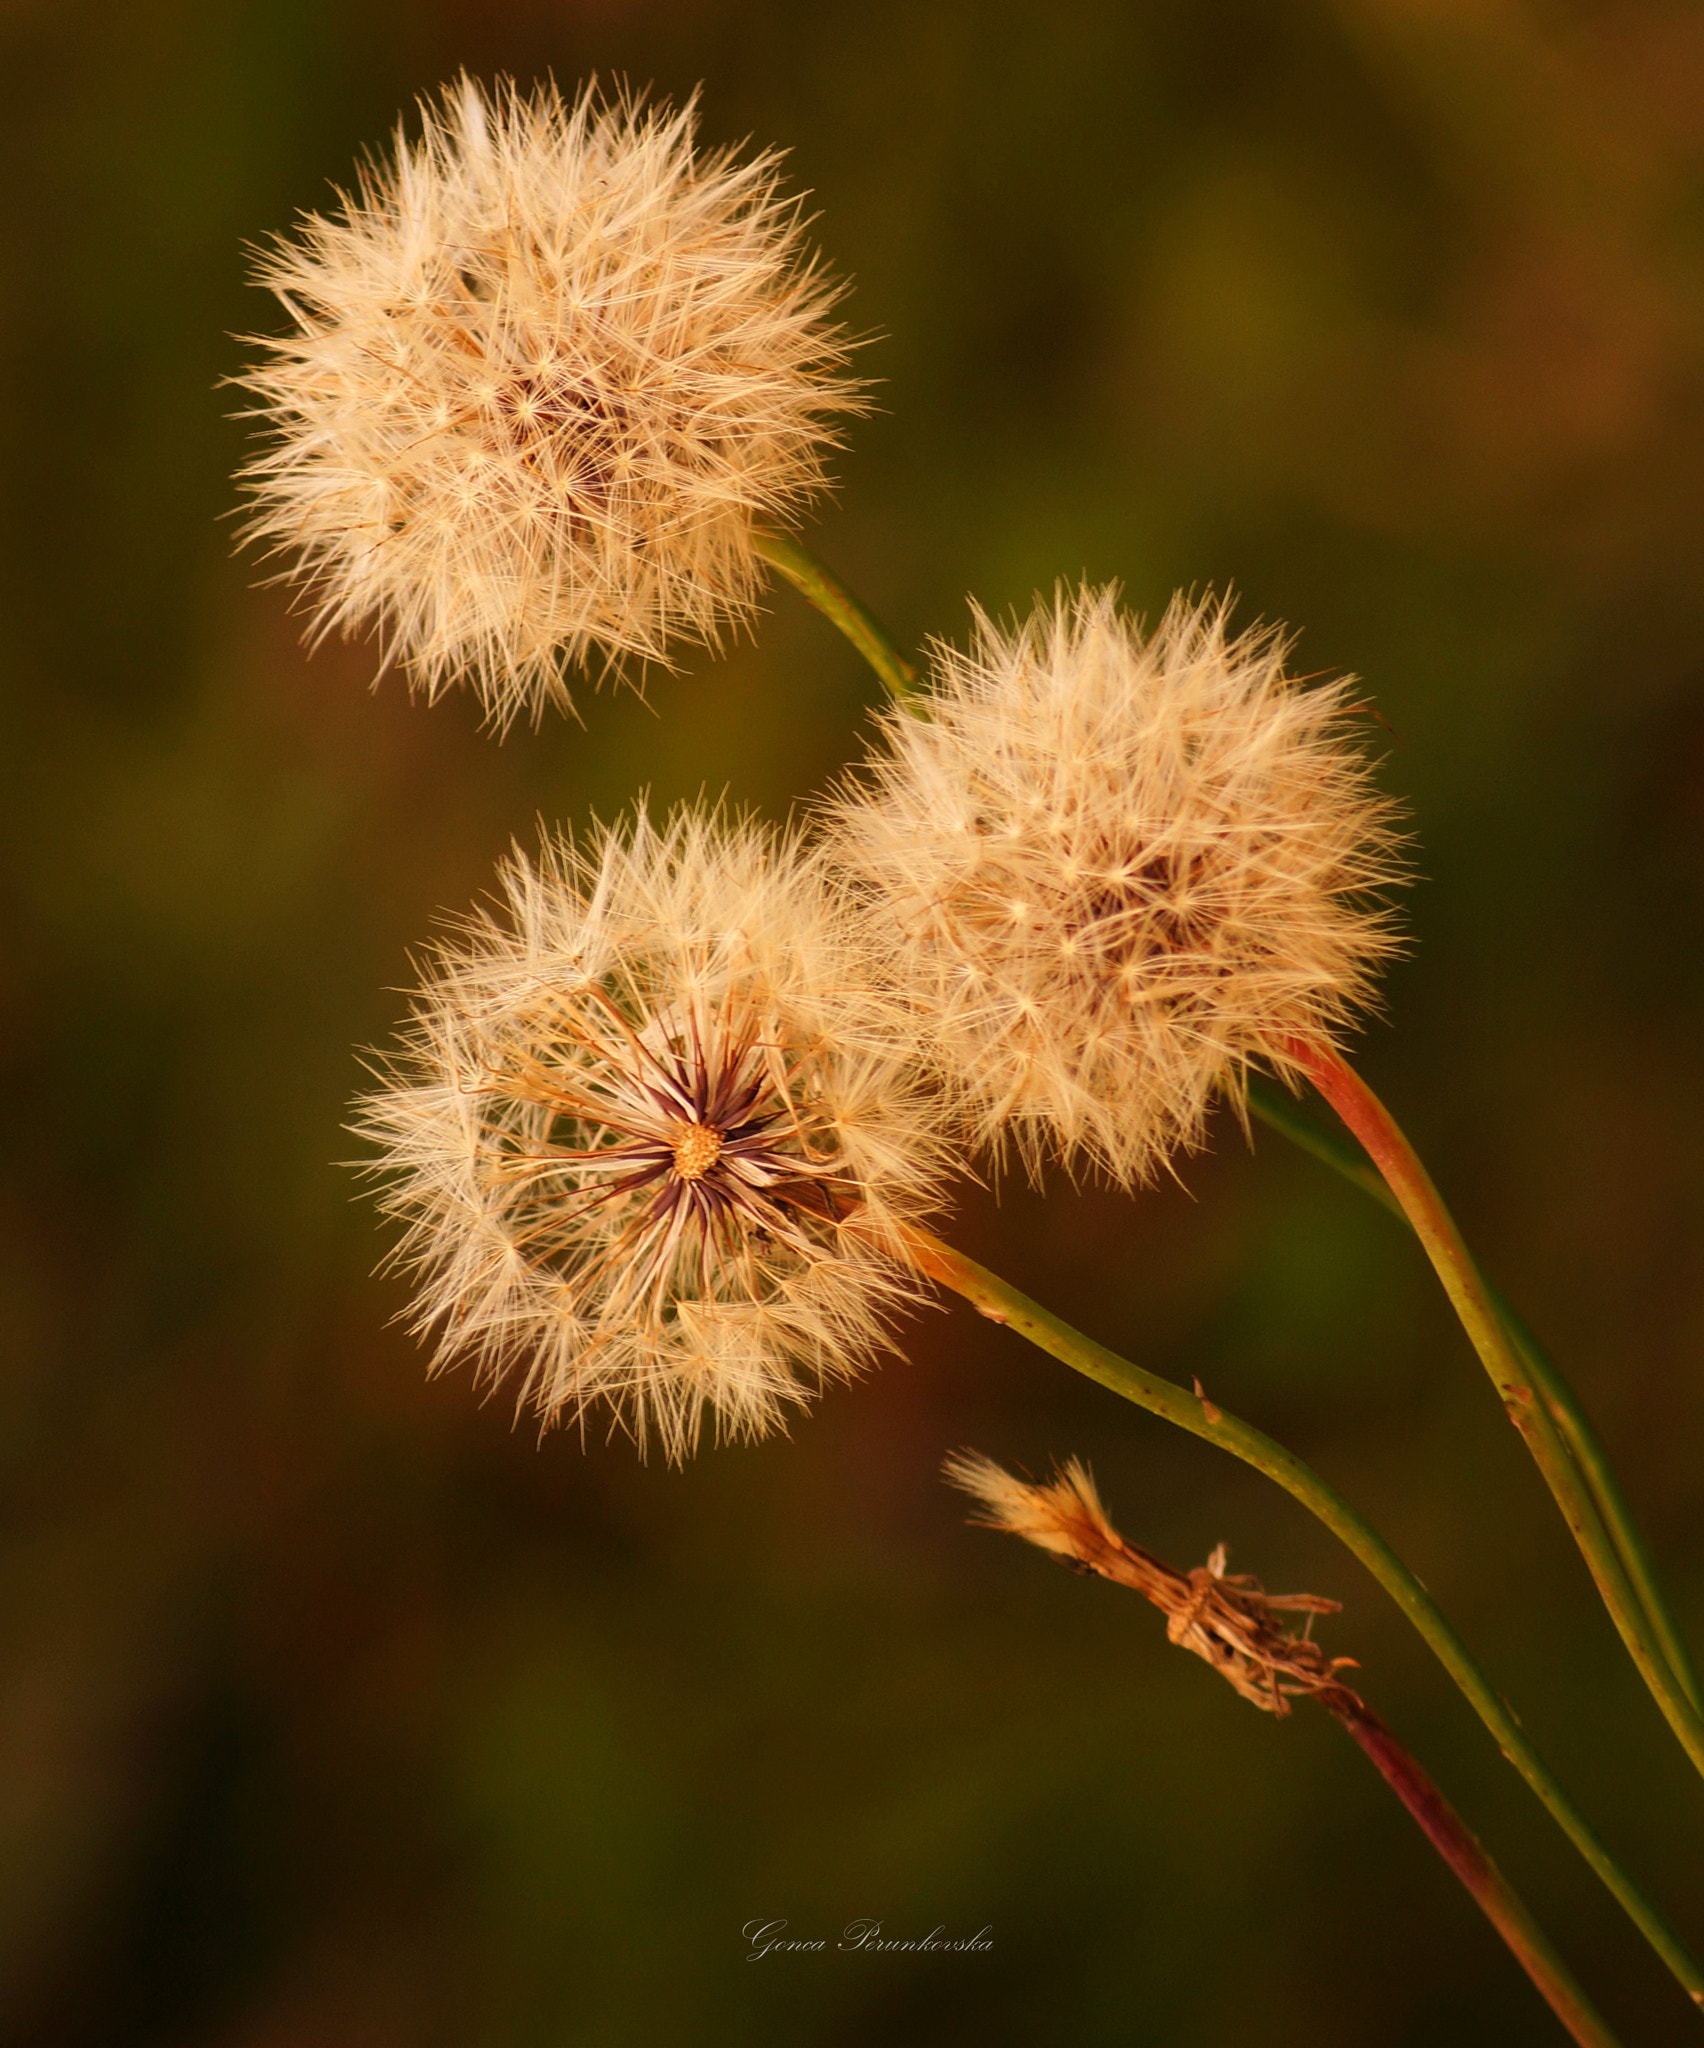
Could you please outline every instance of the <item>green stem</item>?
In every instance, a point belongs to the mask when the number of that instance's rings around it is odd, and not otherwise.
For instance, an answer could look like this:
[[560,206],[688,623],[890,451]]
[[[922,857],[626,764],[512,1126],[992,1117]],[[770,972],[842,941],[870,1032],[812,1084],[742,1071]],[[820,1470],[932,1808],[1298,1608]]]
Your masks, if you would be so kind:
[[752,533],[754,551],[787,578],[815,608],[825,615],[843,634],[869,664],[896,702],[903,702],[917,692],[917,671],[902,655],[874,616],[820,561],[791,536],[759,528]]
[[[1555,1468],[1571,1472],[1570,1456],[1556,1432],[1563,1431],[1589,1490],[1582,1499],[1578,1485],[1569,1488],[1581,1505],[1581,1522],[1563,1506],[1579,1540],[1625,1640],[1631,1622],[1635,1640],[1627,1643],[1669,1719],[1697,1762],[1700,1755],[1693,1738],[1704,1739],[1704,1723],[1699,1717],[1704,1706],[1682,1640],[1664,1605],[1642,1543],[1603,1452],[1566,1384],[1511,1317],[1510,1326],[1533,1378],[1545,1387],[1545,1408],[1538,1408],[1524,1379],[1529,1425],[1536,1413],[1538,1429],[1547,1428],[1558,1455],[1550,1461]],[[1509,1713],[1481,1678],[1477,1681],[1482,1700],[1463,1681],[1462,1672],[1474,1670],[1464,1650],[1423,1591],[1389,1551],[1384,1551],[1393,1573],[1412,1588],[1443,1634],[1435,1639],[1408,1601],[1342,1527],[1337,1530],[1397,1598],[1449,1667],[1510,1757],[1684,1984],[1703,2005],[1704,1989],[1697,1967],[1641,1896],[1621,1874],[1521,1737]],[[756,537],[757,552],[785,575],[847,637],[897,702],[904,703],[916,693],[916,673],[868,609],[808,551],[791,538],[761,530]],[[1344,1157],[1321,1132],[1312,1131],[1298,1140],[1393,1207],[1404,1207],[1361,1162]],[[1515,1351],[1494,1308],[1488,1318],[1501,1350],[1512,1359]],[[1383,1551],[1381,1540],[1340,1501],[1341,1512]],[[1459,1672],[1441,1646],[1445,1637],[1456,1646],[1463,1663]],[[1216,1442],[1220,1439],[1178,1415],[1171,1417]],[[1300,1498],[1307,1498],[1276,1470],[1271,1474]],[[1309,1482],[1323,1489],[1323,1484],[1290,1459]],[[1168,1390],[1184,1403],[1190,1398],[1177,1389]],[[1599,1573],[1601,1566],[1610,1576],[1610,1591]],[[1270,1448],[1286,1461],[1290,1456],[1274,1444]],[[1135,1399],[1142,1398],[1120,1385],[1117,1389]],[[1482,1280],[1479,1284],[1489,1306],[1491,1298]],[[1041,1337],[1025,1332],[1051,1350]],[[1506,1723],[1508,1738],[1498,1731]],[[1037,1316],[1046,1314],[1027,1305]]]
[[1332,1048],[1294,1039],[1284,1048],[1336,1110],[1390,1186],[1426,1250],[1509,1415],[1543,1474],[1632,1659],[1694,1765],[1704,1774],[1704,1719],[1677,1681],[1590,1492],[1501,1317],[1459,1231],[1414,1149],[1378,1097]]
[[1313,1695],[1319,1705],[1337,1719],[1375,1765],[1503,1939],[1537,1988],[1581,2048],[1606,2048],[1615,2038],[1525,1905],[1419,1763],[1355,1693],[1337,1685]]
[[1136,1366],[1073,1329],[1000,1278],[928,1233],[914,1229],[908,1236],[908,1252],[916,1268],[1074,1370],[1242,1460],[1283,1487],[1335,1534],[1381,1584],[1430,1646],[1507,1757],[1696,2003],[1704,2007],[1704,1972],[1637,1886],[1624,1874],[1525,1736],[1518,1722],[1419,1581],[1366,1521],[1318,1475],[1278,1443],[1206,1400]]
[[[1658,1579],[1651,1555],[1601,1442],[1568,1382],[1494,1284],[1486,1285],[1508,1336],[1517,1348],[1592,1497],[1653,1634],[1689,1702],[1704,1713],[1704,1693],[1687,1644]],[[1365,1155],[1317,1123],[1282,1088],[1252,1075],[1247,1088],[1248,1107],[1256,1116],[1359,1187],[1404,1221],[1402,1206]]]

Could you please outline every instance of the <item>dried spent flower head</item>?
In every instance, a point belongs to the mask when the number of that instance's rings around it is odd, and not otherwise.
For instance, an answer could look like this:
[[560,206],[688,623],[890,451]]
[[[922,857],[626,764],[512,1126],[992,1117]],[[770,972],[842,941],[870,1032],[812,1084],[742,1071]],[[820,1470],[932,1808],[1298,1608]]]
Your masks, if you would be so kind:
[[[1138,1591],[1167,1616],[1167,1639],[1209,1662],[1247,1700],[1279,1717],[1288,1714],[1293,1696],[1347,1695],[1337,1675],[1355,1660],[1328,1658],[1306,1633],[1314,1615],[1339,1611],[1339,1602],[1313,1595],[1270,1596],[1251,1576],[1226,1574],[1224,1545],[1217,1546],[1207,1565],[1182,1573],[1126,1540],[1110,1522],[1087,1468],[1072,1458],[1049,1485],[1025,1482],[981,1454],[960,1452],[947,1459],[944,1476],[983,1504],[982,1525],[1014,1533],[1070,1565]],[[1288,1612],[1308,1616],[1302,1635],[1295,1634],[1275,1617]]]
[[394,1260],[419,1276],[413,1327],[438,1336],[436,1365],[467,1355],[492,1382],[518,1366],[522,1399],[549,1423],[606,1399],[642,1448],[653,1431],[674,1460],[695,1448],[706,1408],[721,1435],[752,1438],[780,1425],[785,1405],[863,1364],[917,1284],[892,1255],[932,1201],[943,1157],[934,1103],[911,1084],[873,990],[859,922],[832,886],[823,860],[754,824],[683,812],[660,831],[645,820],[605,833],[583,853],[552,841],[535,864],[517,853],[501,873],[507,913],[480,914],[442,951],[426,978],[405,1043],[361,1105],[357,1128],[380,1143],[385,1208],[409,1223]]
[[1175,1144],[1197,1142],[1216,1089],[1239,1090],[1251,1058],[1290,1074],[1289,1040],[1330,1040],[1370,996],[1373,971],[1395,948],[1377,892],[1401,877],[1389,808],[1344,729],[1347,684],[1302,689],[1284,675],[1285,641],[1271,630],[1230,637],[1222,603],[1176,598],[1151,638],[1118,609],[1116,589],[1087,587],[1044,604],[1007,632],[978,610],[969,652],[938,643],[922,717],[890,712],[871,778],[842,789],[830,825],[838,852],[894,925],[901,973],[944,1080],[986,1144],[1013,1142],[1034,1173],[1051,1150],[1084,1159],[1128,1184],[1150,1176]]
[[246,535],[297,555],[321,632],[377,622],[388,651],[429,698],[465,679],[498,725],[567,698],[562,662],[664,661],[672,634],[715,640],[722,621],[750,614],[762,576],[750,542],[754,521],[788,521],[822,483],[831,414],[860,409],[843,335],[826,318],[841,292],[804,248],[798,205],[781,196],[773,153],[748,162],[694,148],[695,104],[676,112],[623,97],[605,105],[589,85],[571,105],[550,85],[525,97],[507,82],[488,94],[466,75],[424,107],[420,140],[397,133],[393,160],[367,167],[335,217],[309,216],[262,255],[256,278],[286,305],[293,326],[243,379],[274,439],[242,474],[256,501]]

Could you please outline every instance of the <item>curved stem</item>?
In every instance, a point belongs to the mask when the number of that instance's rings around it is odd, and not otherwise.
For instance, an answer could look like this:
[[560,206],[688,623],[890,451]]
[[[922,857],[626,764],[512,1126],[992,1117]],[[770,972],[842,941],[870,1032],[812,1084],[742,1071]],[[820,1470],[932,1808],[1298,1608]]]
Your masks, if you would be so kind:
[[1423,1768],[1357,1694],[1338,1685],[1314,1694],[1315,1701],[1340,1723],[1378,1769],[1489,1920],[1575,2041],[1587,2048],[1603,2048],[1615,2039],[1526,1906]]
[[1648,1620],[1601,1515],[1517,1347],[1506,1330],[1489,1289],[1419,1157],[1378,1097],[1332,1048],[1292,1040],[1284,1047],[1348,1125],[1392,1190],[1424,1246],[1509,1415],[1544,1476],[1634,1663],[1695,1766],[1704,1774],[1704,1717],[1686,1696]]
[[[1494,1283],[1487,1280],[1487,1289],[1507,1333],[1519,1353],[1596,1506],[1653,1634],[1685,1696],[1697,1710],[1704,1712],[1704,1690],[1682,1632],[1661,1586],[1648,1548],[1605,1451],[1571,1386]],[[1248,1077],[1247,1106],[1260,1119],[1366,1192],[1392,1213],[1406,1221],[1400,1202],[1363,1153],[1320,1125],[1280,1087],[1257,1076]]]
[[1430,1646],[1507,1757],[1696,2003],[1704,2007],[1704,1973],[1657,1911],[1617,1864],[1527,1739],[1513,1713],[1490,1684],[1459,1637],[1421,1584],[1365,1519],[1313,1471],[1277,1442],[1208,1401],[1127,1361],[1066,1324],[1006,1282],[927,1232],[907,1232],[907,1251],[916,1270],[964,1297],[989,1319],[1005,1324],[1053,1357],[1120,1395],[1228,1452],[1272,1479],[1312,1512],[1371,1572]]
[[752,535],[754,551],[787,578],[815,608],[824,614],[845,636],[868,663],[896,702],[903,702],[917,690],[917,670],[902,655],[872,613],[809,551],[791,536],[759,528]]

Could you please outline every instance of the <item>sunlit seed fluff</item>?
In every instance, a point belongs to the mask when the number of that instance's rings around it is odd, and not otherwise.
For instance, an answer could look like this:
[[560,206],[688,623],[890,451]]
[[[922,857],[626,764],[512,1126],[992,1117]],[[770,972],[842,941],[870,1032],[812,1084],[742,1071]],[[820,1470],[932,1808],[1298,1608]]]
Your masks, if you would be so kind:
[[938,645],[922,714],[891,713],[868,776],[842,790],[831,824],[835,846],[897,938],[902,978],[946,1084],[986,1144],[1013,1143],[1033,1171],[1055,1153],[1132,1183],[1151,1175],[1173,1146],[1197,1142],[1215,1090],[1239,1091],[1251,1059],[1292,1073],[1291,1039],[1334,1040],[1370,996],[1373,973],[1395,944],[1378,893],[1401,876],[1390,812],[1346,726],[1347,684],[1302,688],[1284,674],[1285,640],[1270,630],[1231,636],[1223,604],[1176,599],[1150,638],[1118,607],[1115,589],[1083,587],[1005,630],[978,611],[969,652]]
[[841,292],[805,248],[797,204],[780,195],[777,158],[696,149],[694,112],[583,93],[570,105],[550,86],[525,97],[505,83],[489,94],[465,76],[424,110],[417,142],[399,130],[391,159],[369,167],[333,216],[309,216],[261,257],[256,278],[283,301],[291,326],[244,379],[272,441],[242,474],[256,501],[247,535],[293,556],[321,631],[377,625],[388,653],[429,696],[465,680],[498,724],[567,699],[563,663],[662,661],[675,634],[714,641],[725,622],[750,614],[762,574],[750,544],[754,522],[788,522],[821,485],[833,414],[859,409],[843,336],[827,317]]
[[659,831],[643,819],[581,851],[551,842],[536,863],[516,855],[502,872],[504,910],[476,917],[441,953],[425,980],[404,1046],[361,1107],[359,1128],[381,1145],[386,1208],[408,1224],[395,1260],[418,1276],[414,1327],[436,1335],[438,1364],[465,1357],[493,1380],[515,1369],[522,1399],[546,1420],[577,1419],[604,1400],[641,1445],[654,1433],[672,1459],[694,1449],[707,1410],[722,1436],[761,1436],[824,1380],[853,1373],[881,1342],[890,1313],[917,1290],[900,1260],[902,1230],[929,1209],[942,1164],[937,1108],[898,1058],[859,930],[819,859],[754,825],[683,813]]

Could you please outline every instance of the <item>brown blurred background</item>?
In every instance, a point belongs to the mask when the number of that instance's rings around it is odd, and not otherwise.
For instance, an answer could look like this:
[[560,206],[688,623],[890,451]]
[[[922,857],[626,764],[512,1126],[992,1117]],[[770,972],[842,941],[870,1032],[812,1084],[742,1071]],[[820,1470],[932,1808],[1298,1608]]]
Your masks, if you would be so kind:
[[[0,1212],[6,1658],[0,1704],[0,2033],[31,2048],[555,2048],[555,2044],[1137,2043],[1176,2048],[1552,2043],[1561,2033],[1370,1769],[1323,1717],[1255,1715],[1127,1597],[964,1524],[938,1463],[961,1443],[1031,1466],[1087,1455],[1128,1533],[1182,1565],[1227,1539],[1234,1566],[1347,1603],[1325,1632],[1508,1867],[1632,2044],[1692,2040],[1698,2021],[1369,1579],[1273,1489],[956,1309],[917,1318],[898,1358],[767,1445],[642,1467],[625,1444],[535,1434],[455,1375],[427,1385],[342,1128],[360,1060],[400,1019],[411,948],[482,891],[513,834],[709,789],[783,815],[854,754],[873,684],[821,621],[781,590],[755,644],[496,744],[465,701],[415,706],[364,646],[303,652],[286,598],[231,555],[234,334],[272,324],[243,259],[456,68],[703,87],[704,134],[786,147],[882,384],[816,538],[910,643],[1086,571],[1152,613],[1176,585],[1236,586],[1243,617],[1291,621],[1303,669],[1356,671],[1389,727],[1387,780],[1411,808],[1425,878],[1365,1065],[1413,1129],[1487,1261],[1574,1375],[1624,1471],[1695,1639],[1704,1642],[1704,1095],[1704,10],[1555,0],[817,0],[222,0],[3,0],[3,108],[4,1141],[13,1169]],[[1175,1185],[1131,1201],[1092,1191],[966,1195],[959,1238],[1100,1336],[1260,1421],[1335,1479],[1423,1573],[1615,1847],[1704,1944],[1704,1795],[1625,1662],[1538,1482],[1404,1234],[1305,1158],[1225,1122]],[[754,1916],[830,1937],[859,1914],[897,1934],[994,1932],[986,1957],[745,1956]]]

